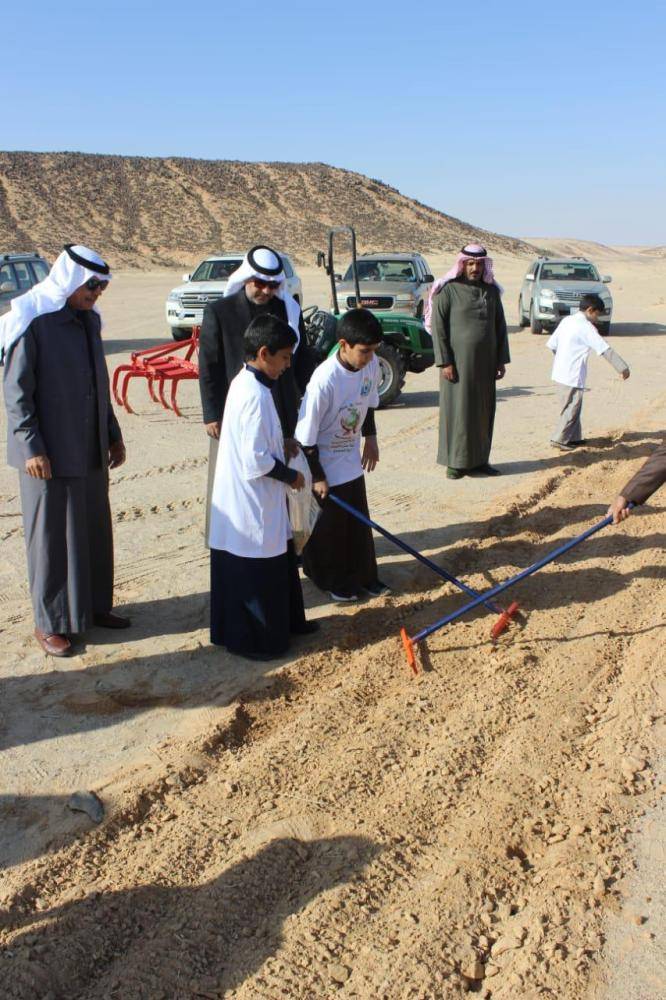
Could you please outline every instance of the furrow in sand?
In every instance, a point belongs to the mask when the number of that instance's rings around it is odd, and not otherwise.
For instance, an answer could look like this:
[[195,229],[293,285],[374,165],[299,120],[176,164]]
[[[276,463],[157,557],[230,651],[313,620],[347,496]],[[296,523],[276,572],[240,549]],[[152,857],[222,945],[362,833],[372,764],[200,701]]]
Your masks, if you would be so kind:
[[[12,997],[25,998],[43,981],[57,998],[237,996],[457,997],[471,988],[499,1000],[525,996],[592,997],[603,944],[605,912],[617,906],[631,860],[625,843],[636,818],[658,795],[653,762],[658,735],[654,702],[664,664],[663,553],[657,517],[635,516],[619,534],[610,533],[534,578],[519,593],[526,614],[496,646],[489,641],[490,615],[479,615],[436,635],[428,645],[430,670],[411,680],[395,633],[402,620],[415,630],[458,599],[447,590],[425,591],[417,575],[413,591],[340,616],[334,635],[325,633],[321,649],[295,661],[241,694],[220,724],[187,745],[165,742],[154,778],[138,787],[130,775],[107,791],[110,815],[103,825],[18,872],[6,896],[0,971]],[[459,544],[450,552],[471,570],[485,565],[499,575],[572,533],[569,513],[593,486],[594,469],[549,479],[506,518],[489,519],[479,545]]]

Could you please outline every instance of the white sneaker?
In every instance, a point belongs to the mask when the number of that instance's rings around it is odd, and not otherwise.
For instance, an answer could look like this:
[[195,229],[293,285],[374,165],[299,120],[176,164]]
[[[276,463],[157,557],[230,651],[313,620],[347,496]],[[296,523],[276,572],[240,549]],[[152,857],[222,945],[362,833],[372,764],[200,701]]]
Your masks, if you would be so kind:
[[377,582],[369,586],[363,588],[366,593],[375,598],[388,595],[392,593],[391,588],[383,582],[378,580]]
[[337,603],[349,603],[358,601],[358,595],[350,593],[343,592],[341,593],[329,592],[330,599]]

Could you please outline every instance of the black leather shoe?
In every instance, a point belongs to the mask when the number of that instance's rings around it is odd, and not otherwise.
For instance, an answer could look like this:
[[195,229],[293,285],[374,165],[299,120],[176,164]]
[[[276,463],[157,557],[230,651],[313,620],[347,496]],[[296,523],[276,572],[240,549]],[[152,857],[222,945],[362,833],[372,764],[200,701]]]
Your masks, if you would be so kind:
[[307,620],[297,626],[290,628],[290,632],[295,635],[308,635],[313,634],[319,631],[321,626],[318,620]]
[[125,629],[131,627],[131,621],[129,618],[120,616],[110,612],[106,613],[97,613],[93,615],[93,623],[97,627],[112,629]]

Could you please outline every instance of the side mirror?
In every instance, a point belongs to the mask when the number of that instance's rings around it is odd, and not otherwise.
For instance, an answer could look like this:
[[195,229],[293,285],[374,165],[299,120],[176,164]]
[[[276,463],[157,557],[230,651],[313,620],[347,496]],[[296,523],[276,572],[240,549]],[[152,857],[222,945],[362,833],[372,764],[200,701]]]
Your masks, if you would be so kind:
[[338,273],[334,273],[334,280],[337,282],[342,282],[342,275]]
[[184,274],[182,275],[182,279],[184,282],[188,282],[190,279],[191,275],[189,274]]
[[318,251],[316,261],[318,267],[326,267],[326,254],[322,251]]
[[601,279],[603,283],[611,283],[612,279],[613,278],[609,275],[604,275]]
[[17,287],[15,283],[10,281],[4,281],[0,286],[0,293],[12,293],[17,291]]
[[433,275],[429,273],[428,273],[424,275],[423,279],[422,279],[424,283],[431,283],[435,280]]
[[535,279],[535,275],[531,273],[529,273],[525,275],[525,279],[523,280],[530,281],[534,281]]

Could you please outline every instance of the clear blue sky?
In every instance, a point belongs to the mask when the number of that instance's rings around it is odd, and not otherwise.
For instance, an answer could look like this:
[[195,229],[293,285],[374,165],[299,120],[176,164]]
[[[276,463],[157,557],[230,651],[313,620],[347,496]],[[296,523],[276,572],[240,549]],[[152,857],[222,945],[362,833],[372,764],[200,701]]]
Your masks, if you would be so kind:
[[75,150],[88,152],[252,160],[321,161],[378,177],[409,195],[471,223],[513,235],[570,236],[616,243],[666,244],[666,5],[658,2],[540,0],[461,0],[456,4],[390,0],[337,4],[284,0],[245,2],[110,0],[102,4],[5,1],[0,18],[1,74],[4,96],[0,118],[0,148],[8,150]]

